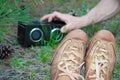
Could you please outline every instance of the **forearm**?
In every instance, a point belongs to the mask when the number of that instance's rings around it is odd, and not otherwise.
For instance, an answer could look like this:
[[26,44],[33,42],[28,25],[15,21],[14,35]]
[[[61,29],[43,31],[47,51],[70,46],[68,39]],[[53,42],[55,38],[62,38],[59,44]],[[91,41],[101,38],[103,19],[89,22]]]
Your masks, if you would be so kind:
[[61,32],[65,32],[70,31],[74,29],[82,28],[87,26],[93,23],[97,23],[103,21],[112,17],[118,13],[119,11],[120,13],[120,0],[102,0],[97,4],[99,5],[97,5],[90,11],[85,15],[83,16],[77,17],[66,14],[63,14],[58,12],[54,12],[50,14],[46,15],[41,18],[42,21],[47,20],[50,22],[51,21],[56,18],[57,18],[62,21],[66,23],[66,25],[61,28]]
[[89,14],[85,15],[88,20],[88,25],[92,23],[97,23],[108,19],[112,17],[118,13],[119,11],[120,13],[120,0],[101,0],[101,2],[99,2],[99,4],[89,12],[87,13]]

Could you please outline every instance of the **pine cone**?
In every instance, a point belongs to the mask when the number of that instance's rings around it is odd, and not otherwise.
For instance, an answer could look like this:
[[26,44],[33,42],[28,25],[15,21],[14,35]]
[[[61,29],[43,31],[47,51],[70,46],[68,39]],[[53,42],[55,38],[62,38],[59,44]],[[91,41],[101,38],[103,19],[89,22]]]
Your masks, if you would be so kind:
[[11,56],[14,51],[12,47],[10,45],[0,44],[0,59],[4,59],[9,57],[10,56]]

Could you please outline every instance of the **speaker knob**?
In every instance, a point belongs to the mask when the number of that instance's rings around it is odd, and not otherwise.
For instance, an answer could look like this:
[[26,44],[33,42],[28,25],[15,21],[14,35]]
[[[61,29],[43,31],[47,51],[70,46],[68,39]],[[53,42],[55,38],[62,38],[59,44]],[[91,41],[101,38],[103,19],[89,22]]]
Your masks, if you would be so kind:
[[41,29],[37,28],[33,28],[30,32],[30,40],[34,42],[38,42],[42,39],[43,35],[43,31],[42,33]]
[[51,39],[52,39],[56,42],[58,42],[62,40],[63,36],[64,35],[60,32],[60,28],[55,28],[51,30],[50,40]]

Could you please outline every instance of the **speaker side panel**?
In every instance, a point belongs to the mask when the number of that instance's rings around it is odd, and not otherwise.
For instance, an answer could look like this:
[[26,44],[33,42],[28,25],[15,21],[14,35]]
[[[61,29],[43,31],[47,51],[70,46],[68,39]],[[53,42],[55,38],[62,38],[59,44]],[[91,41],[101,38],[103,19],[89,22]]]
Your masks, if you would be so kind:
[[18,23],[18,30],[17,34],[18,36],[17,37],[18,41],[22,46],[24,44],[25,36],[25,26],[20,23]]

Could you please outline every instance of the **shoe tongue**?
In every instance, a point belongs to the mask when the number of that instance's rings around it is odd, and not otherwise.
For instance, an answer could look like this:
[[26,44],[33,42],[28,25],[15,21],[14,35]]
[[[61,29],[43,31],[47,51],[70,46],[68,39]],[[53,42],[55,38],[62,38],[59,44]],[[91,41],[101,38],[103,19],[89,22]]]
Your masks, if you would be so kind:
[[57,80],[71,80],[70,77],[66,76],[60,76],[60,78],[59,76]]

